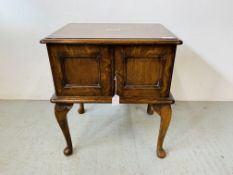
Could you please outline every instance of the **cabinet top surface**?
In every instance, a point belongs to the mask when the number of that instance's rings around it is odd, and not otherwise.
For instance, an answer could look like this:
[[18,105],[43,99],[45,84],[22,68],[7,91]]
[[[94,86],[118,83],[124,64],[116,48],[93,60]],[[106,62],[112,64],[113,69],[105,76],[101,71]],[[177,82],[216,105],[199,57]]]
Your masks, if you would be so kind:
[[94,43],[110,44],[133,43],[143,43],[154,44],[152,43],[159,44],[182,44],[182,41],[178,38],[161,24],[134,24],[104,23],[70,23],[40,41],[43,43],[89,43],[87,42]]

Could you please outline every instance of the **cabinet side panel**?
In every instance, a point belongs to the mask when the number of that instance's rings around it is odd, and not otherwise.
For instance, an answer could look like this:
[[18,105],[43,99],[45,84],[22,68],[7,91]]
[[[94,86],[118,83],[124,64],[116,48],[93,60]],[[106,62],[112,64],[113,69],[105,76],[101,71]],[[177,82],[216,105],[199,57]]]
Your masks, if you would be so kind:
[[60,96],[61,94],[62,96],[62,87],[60,81],[61,83],[62,79],[61,75],[56,72],[60,71],[61,72],[59,64],[59,60],[56,58],[55,54],[56,50],[54,49],[53,48],[53,44],[46,44],[49,58],[51,70],[53,78],[53,79],[55,90],[56,95]]
[[162,82],[162,88],[160,92],[160,97],[167,97],[169,96],[171,84],[173,72],[175,59],[176,50],[176,46],[174,45],[172,45],[168,51],[166,61],[165,59],[164,65]]

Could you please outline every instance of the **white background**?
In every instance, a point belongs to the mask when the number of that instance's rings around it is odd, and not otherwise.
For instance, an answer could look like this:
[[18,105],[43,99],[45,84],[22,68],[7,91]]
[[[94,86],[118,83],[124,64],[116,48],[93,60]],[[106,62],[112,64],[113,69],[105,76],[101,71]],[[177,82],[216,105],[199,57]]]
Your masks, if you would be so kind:
[[128,0],[68,0],[64,1],[58,0],[0,0],[0,99],[49,99],[54,92],[52,81],[51,73],[45,45],[39,44],[39,40],[66,24],[72,22],[96,22],[119,23],[161,23],[169,29],[184,41],[184,45],[178,47],[172,85],[172,90],[173,94],[177,100],[233,100],[233,0],[194,0],[190,1],[186,0]]

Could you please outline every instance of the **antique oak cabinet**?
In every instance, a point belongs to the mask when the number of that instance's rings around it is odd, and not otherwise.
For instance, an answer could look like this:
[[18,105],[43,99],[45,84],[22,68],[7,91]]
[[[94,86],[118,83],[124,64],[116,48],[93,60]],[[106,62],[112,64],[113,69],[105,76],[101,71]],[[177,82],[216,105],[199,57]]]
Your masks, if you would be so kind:
[[[59,125],[64,135],[67,144],[63,154],[68,155],[72,154],[72,143],[67,120],[67,114],[74,103],[80,103],[79,114],[84,113],[84,103],[112,103],[112,98],[114,95],[119,97],[119,103],[143,104],[147,104],[147,114],[153,114],[154,110],[161,118],[160,128],[158,138],[156,151],[158,157],[162,158],[166,156],[163,146],[164,139],[171,119],[171,105],[175,102],[170,92],[170,88],[177,45],[183,42],[170,32],[161,24],[87,24],[89,23],[79,24],[73,23],[65,26],[49,36],[40,41],[46,44],[52,71],[55,89],[55,94],[51,97],[51,102],[55,104],[55,115]],[[114,102],[118,104],[117,97]]]

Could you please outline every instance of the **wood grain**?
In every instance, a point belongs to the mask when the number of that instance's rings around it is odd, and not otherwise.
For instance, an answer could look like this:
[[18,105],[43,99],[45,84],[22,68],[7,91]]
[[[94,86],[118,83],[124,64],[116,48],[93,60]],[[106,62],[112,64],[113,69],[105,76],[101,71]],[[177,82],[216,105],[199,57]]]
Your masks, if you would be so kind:
[[[58,96],[54,94],[51,98],[50,101],[53,103],[111,103],[112,101],[112,96]],[[129,103],[134,104],[174,104],[175,102],[174,98],[173,97],[171,93],[169,97],[159,98],[149,97],[143,98],[145,97],[133,97],[135,98],[129,97],[120,97],[120,103],[129,104]]]

